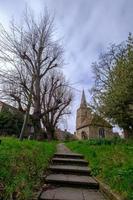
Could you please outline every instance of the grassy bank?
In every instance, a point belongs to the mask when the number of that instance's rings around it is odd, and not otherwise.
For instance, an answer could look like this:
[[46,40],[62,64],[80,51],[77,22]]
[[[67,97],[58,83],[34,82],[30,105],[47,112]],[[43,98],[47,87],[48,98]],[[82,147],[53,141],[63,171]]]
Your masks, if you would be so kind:
[[37,186],[38,185],[40,184],[40,178],[39,178],[46,168],[48,164],[49,160],[52,156],[55,150],[56,144],[55,142],[44,142],[30,141],[26,140],[22,142],[18,141],[17,139],[9,138],[0,138],[2,141],[0,145],[0,191],[3,195],[3,199],[6,200],[12,199],[23,200],[28,200],[32,198],[33,192]]
[[89,161],[91,169],[92,169],[92,173],[105,183],[109,185],[113,190],[122,196],[127,200],[133,200],[133,140],[127,141],[122,140],[118,139],[120,140],[111,140],[113,141],[104,140],[98,141],[100,140],[79,141],[69,142],[65,144],[72,150],[76,152],[84,154],[87,160]]

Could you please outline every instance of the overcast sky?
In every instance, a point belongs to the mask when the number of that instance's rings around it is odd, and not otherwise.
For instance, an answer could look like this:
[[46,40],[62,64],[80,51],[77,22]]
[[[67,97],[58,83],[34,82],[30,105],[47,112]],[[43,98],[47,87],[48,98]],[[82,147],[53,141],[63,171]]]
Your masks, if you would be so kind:
[[68,120],[68,124],[63,127],[73,132],[75,129],[75,124],[76,110],[80,103],[81,93],[82,89],[85,89],[86,95],[88,101],[90,100],[90,96],[87,89],[90,89],[93,83],[93,77],[91,67],[91,63],[97,60],[100,53],[105,51],[110,43],[119,43],[127,39],[128,33],[133,31],[133,0],[4,0],[0,0],[0,21],[4,26],[8,26],[8,22],[13,15],[15,19],[19,19],[26,5],[26,4],[32,8],[36,14],[36,15],[40,13],[46,5],[52,15],[55,15],[55,23],[57,31],[57,36],[62,39],[63,44],[65,51],[65,63],[67,63],[63,70],[66,76],[70,81],[72,83],[78,83],[73,85],[76,94],[75,101],[73,106],[72,115]]

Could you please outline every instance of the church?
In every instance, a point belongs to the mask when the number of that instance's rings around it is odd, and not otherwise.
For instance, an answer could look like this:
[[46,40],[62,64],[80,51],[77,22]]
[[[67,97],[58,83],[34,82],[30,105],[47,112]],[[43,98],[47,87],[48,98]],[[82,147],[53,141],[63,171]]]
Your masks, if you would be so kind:
[[77,111],[76,122],[76,135],[78,139],[90,139],[107,138],[111,138],[113,137],[112,130],[112,126],[105,120],[93,112],[89,105],[87,103],[84,91],[83,89],[82,96],[80,106]]

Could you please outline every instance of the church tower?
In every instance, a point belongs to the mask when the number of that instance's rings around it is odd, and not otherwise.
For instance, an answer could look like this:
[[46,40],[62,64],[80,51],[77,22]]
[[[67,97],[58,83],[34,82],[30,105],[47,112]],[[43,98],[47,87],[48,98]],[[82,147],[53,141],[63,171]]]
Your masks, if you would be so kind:
[[91,110],[87,105],[87,103],[84,90],[83,89],[82,94],[81,101],[79,109],[77,110],[76,125],[76,129],[80,128],[87,125],[88,123],[88,118],[92,117],[91,116]]

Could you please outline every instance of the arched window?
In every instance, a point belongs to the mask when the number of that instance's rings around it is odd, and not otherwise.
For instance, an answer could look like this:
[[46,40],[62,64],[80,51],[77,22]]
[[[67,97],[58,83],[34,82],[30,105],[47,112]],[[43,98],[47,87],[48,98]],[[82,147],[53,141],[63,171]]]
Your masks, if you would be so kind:
[[105,138],[105,132],[104,128],[100,128],[99,131],[99,137],[101,138]]
[[82,131],[81,134],[81,138],[84,140],[88,139],[88,137],[85,131]]

